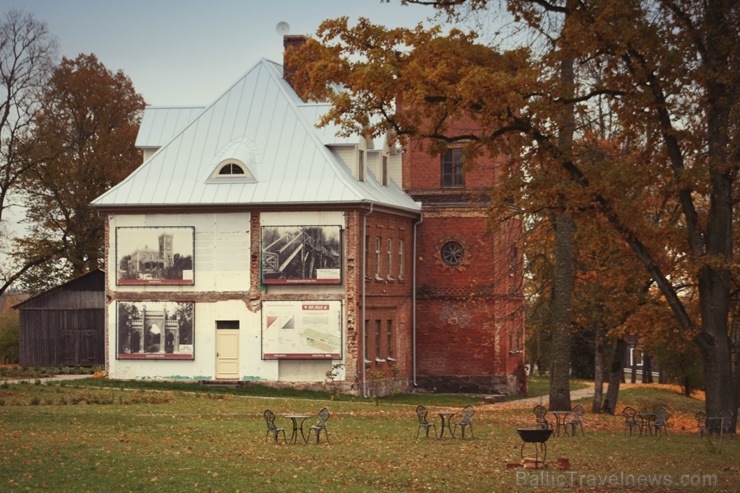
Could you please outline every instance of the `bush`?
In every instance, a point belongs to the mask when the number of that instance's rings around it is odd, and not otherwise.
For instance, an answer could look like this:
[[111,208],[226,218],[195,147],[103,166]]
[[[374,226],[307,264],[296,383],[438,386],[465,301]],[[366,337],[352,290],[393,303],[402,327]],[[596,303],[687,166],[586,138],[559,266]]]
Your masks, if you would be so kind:
[[17,312],[10,310],[15,313],[10,313],[0,316],[0,363],[8,364],[18,363],[19,357],[19,339],[20,327]]

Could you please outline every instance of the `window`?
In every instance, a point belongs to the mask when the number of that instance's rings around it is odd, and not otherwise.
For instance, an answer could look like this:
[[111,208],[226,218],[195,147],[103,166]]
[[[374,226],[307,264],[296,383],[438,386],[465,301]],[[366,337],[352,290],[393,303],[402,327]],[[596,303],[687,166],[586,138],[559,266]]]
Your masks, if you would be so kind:
[[464,257],[465,253],[463,247],[458,242],[454,241],[450,241],[441,246],[441,258],[445,264],[451,267],[457,267],[462,261]]
[[392,320],[387,320],[386,333],[386,342],[387,346],[386,350],[387,354],[387,359],[390,361],[394,361],[393,340]]
[[383,155],[382,159],[381,182],[383,186],[387,186],[388,184],[388,157]]
[[218,173],[220,175],[244,175],[245,173],[244,169],[238,164],[233,162],[225,164],[221,167]]
[[364,265],[364,269],[365,281],[370,280],[369,267],[369,245],[370,237],[369,235],[365,237],[365,252]]
[[239,320],[217,320],[216,323],[216,330],[239,330]]
[[387,238],[387,280],[393,280],[392,274],[393,254],[393,242],[391,238]]
[[375,248],[375,263],[376,261],[375,270],[375,275],[377,280],[382,280],[381,275],[381,237],[376,237]]
[[398,243],[399,247],[398,252],[398,279],[403,280],[405,276],[404,253],[404,239],[399,239]]
[[462,149],[450,149],[442,156],[441,163],[441,186],[445,188],[464,187],[464,179],[462,157]]
[[381,320],[375,320],[375,354],[376,362],[383,361],[381,355]]
[[363,352],[364,358],[365,363],[369,363],[368,357],[368,353],[369,333],[369,320],[365,320],[365,336]]

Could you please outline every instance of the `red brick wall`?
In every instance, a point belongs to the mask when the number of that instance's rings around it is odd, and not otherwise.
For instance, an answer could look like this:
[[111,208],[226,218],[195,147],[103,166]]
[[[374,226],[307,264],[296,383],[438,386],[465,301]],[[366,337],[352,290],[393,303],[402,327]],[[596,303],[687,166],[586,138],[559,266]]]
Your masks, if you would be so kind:
[[[523,357],[521,350],[524,332],[522,309],[522,269],[520,249],[521,225],[518,220],[511,220],[503,227],[491,229],[485,199],[487,191],[496,184],[497,159],[480,159],[472,168],[465,171],[465,188],[441,188],[441,155],[429,155],[423,145],[413,141],[407,143],[403,160],[404,189],[423,204],[423,221],[417,229],[417,372],[422,385],[440,387],[447,390],[486,389],[490,381],[491,392],[512,373]],[[444,262],[441,255],[442,244],[456,240],[464,249],[465,255],[459,265],[452,267]]]

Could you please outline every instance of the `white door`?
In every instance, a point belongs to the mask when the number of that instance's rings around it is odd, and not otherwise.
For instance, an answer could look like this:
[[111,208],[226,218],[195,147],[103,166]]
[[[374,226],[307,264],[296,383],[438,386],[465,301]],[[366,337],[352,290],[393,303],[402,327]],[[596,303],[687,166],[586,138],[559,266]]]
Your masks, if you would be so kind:
[[216,332],[216,379],[231,380],[239,380],[239,330],[227,329],[218,329]]

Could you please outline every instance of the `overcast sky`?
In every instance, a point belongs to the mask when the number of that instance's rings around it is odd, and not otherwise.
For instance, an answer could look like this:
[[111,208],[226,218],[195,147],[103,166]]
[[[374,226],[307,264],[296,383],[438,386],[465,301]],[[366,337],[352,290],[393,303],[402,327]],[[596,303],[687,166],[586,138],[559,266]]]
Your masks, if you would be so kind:
[[418,5],[400,6],[400,0],[383,3],[378,0],[0,0],[0,12],[4,15],[11,7],[30,13],[40,20],[46,22],[50,31],[58,40],[61,56],[76,58],[80,53],[93,54],[111,71],[121,70],[130,77],[137,92],[143,95],[148,105],[167,106],[207,105],[218,97],[261,58],[282,62],[282,36],[275,31],[279,22],[286,22],[290,27],[290,34],[314,34],[322,20],[344,16],[354,20],[361,16],[388,27],[403,26],[411,27],[435,14],[432,8]]

